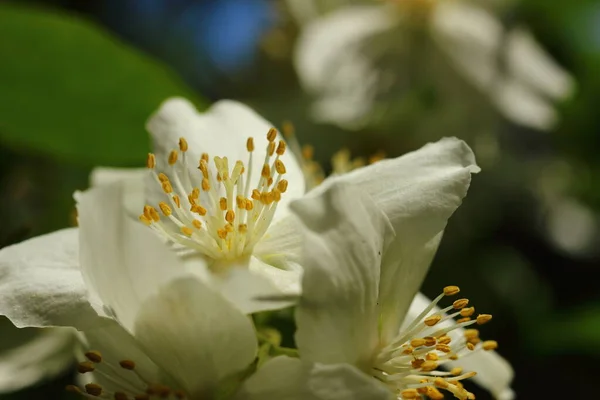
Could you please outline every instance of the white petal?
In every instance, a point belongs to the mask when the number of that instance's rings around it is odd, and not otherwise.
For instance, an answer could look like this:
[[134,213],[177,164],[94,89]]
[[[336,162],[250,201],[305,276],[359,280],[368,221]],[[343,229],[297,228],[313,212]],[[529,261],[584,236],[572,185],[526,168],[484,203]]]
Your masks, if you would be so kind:
[[[83,383],[93,382],[101,385],[106,392],[120,391],[129,394],[132,399],[134,395],[145,393],[148,383],[167,385],[175,389],[180,389],[173,380],[152,361],[135,338],[116,322],[111,320],[109,324],[101,328],[85,331],[81,334],[84,353],[88,351],[98,351],[102,357],[101,363],[95,364],[95,370],[93,374],[87,373],[82,376]],[[135,365],[135,372],[121,368],[119,363],[124,360],[133,361]],[[80,361],[87,361],[82,355]]]
[[377,327],[378,323],[377,304],[381,256],[385,246],[384,240],[392,235],[388,220],[367,195],[347,184],[340,182],[329,186],[327,190],[315,196],[308,196],[291,204],[291,208],[298,215],[305,227],[304,257],[302,263],[305,270],[302,281],[302,296],[296,311],[297,332],[296,339],[302,358],[311,362],[332,363],[347,363],[366,367],[370,362],[377,339]]
[[43,380],[50,379],[66,371],[73,363],[73,354],[76,343],[74,331],[70,328],[47,328],[43,329],[25,328],[16,328],[8,321],[2,318],[0,322],[0,334],[2,338],[0,345],[0,393],[12,392],[37,383]]
[[269,399],[286,400],[319,400],[308,392],[308,368],[300,359],[281,356],[268,361],[259,370],[246,380],[233,400],[265,400]]
[[377,71],[363,51],[363,47],[369,38],[392,27],[397,21],[387,7],[375,5],[373,6],[354,6],[344,7],[321,18],[316,19],[305,26],[297,42],[294,58],[295,67],[303,86],[319,98],[314,106],[314,118],[324,122],[333,122],[343,126],[354,127],[370,112],[376,91],[376,84],[379,78]]
[[392,337],[397,333],[404,315],[413,297],[418,290],[427,271],[448,219],[462,202],[470,184],[471,174],[479,171],[473,153],[466,143],[455,138],[445,138],[437,142],[428,144],[420,149],[395,159],[384,160],[341,176],[328,179],[313,191],[318,193],[339,181],[348,182],[371,196],[378,207],[382,209],[392,223],[397,236],[384,258],[381,273],[380,300],[383,316],[381,329],[384,337]]
[[279,268],[264,262],[260,258],[252,257],[249,267],[250,271],[255,274],[263,277],[272,283],[282,294],[290,296],[296,296],[300,294],[301,290],[301,279],[302,269],[300,265],[292,262],[285,262],[286,269]]
[[374,378],[365,374],[353,366],[345,364],[329,365],[324,365],[316,364],[310,373],[309,382],[310,391],[319,399],[324,400],[391,400],[396,398],[390,390]]
[[90,293],[90,302],[99,313],[116,317],[126,328],[131,329],[135,315],[140,304],[149,296],[155,294],[160,286],[175,277],[186,273],[184,265],[170,249],[149,229],[140,223],[129,218],[121,203],[124,194],[125,186],[123,182],[94,188],[80,194],[78,206],[80,233],[80,254],[82,274]]
[[[238,102],[226,100],[217,102],[204,112],[198,112],[186,99],[173,98],[164,102],[159,109],[148,121],[147,127],[152,135],[158,169],[168,171],[165,164],[170,151],[178,148],[179,137],[183,137],[188,141],[189,149],[186,154],[187,165],[192,177],[198,177],[198,182],[202,179],[197,167],[202,153],[208,153],[211,159],[216,156],[227,157],[231,169],[237,160],[241,160],[249,169],[246,145],[248,137],[254,137],[255,149],[253,153],[251,188],[256,187],[264,161],[267,145],[266,134],[273,125],[248,107]],[[282,197],[279,207],[284,211],[288,202],[302,195],[305,190],[303,172],[291,152],[286,152],[281,158],[287,169],[285,177],[289,182],[288,190]],[[149,184],[162,194],[160,186],[150,179]]]
[[74,326],[80,328],[99,323],[98,317],[87,300],[87,293],[79,267],[78,229],[71,228],[40,236],[0,250],[0,314],[5,315],[18,327],[32,326],[36,327],[49,326]]
[[[481,386],[490,391],[497,400],[510,400],[515,397],[510,387],[514,376],[513,369],[507,361],[494,351],[478,351],[447,364],[448,368],[458,367],[462,367],[465,372],[470,371],[474,371],[478,374],[472,379]],[[420,293],[418,293],[413,300],[405,320],[403,324],[407,325],[423,311],[432,302],[427,297]],[[449,334],[454,340],[458,340],[464,337],[464,329],[460,328],[453,331]],[[439,326],[444,327],[448,326],[453,322],[447,321]],[[438,306],[434,310],[439,311]]]
[[90,175],[90,186],[94,187],[111,184],[117,182],[122,181],[126,182],[124,190],[124,194],[123,203],[132,218],[137,218],[145,204],[145,192],[144,183],[149,171],[144,168],[117,168],[99,167],[93,169]]
[[257,345],[254,330],[250,319],[239,311],[219,294],[194,277],[176,280],[162,288],[157,296],[150,299],[142,306],[135,325],[135,336],[143,345],[150,357],[171,374],[192,396],[202,397],[203,392],[213,389],[221,379],[247,368],[256,355]]

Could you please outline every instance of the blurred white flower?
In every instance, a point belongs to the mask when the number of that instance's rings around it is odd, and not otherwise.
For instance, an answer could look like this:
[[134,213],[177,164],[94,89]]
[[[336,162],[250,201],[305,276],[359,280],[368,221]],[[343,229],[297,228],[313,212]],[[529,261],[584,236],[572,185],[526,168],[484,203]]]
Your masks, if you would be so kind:
[[319,121],[331,122],[350,128],[360,127],[392,107],[408,89],[423,83],[437,85],[437,89],[450,90],[454,101],[459,101],[469,89],[462,87],[460,80],[453,77],[455,71],[505,117],[515,123],[537,129],[549,129],[558,121],[554,103],[564,99],[572,93],[574,84],[572,77],[552,60],[524,27],[505,28],[492,11],[493,5],[481,1],[405,0],[336,0],[287,0],[290,9],[302,26],[295,53],[295,65],[302,84],[315,96],[314,115]]
[[[403,203],[429,210],[427,214],[412,214],[410,207],[404,215],[398,214],[389,219],[362,189],[343,183],[335,183],[316,195],[293,202],[292,206],[306,227],[303,292],[295,313],[298,329],[295,337],[301,359],[277,358],[248,381],[244,390],[257,399],[269,394],[272,398],[299,399],[421,399],[423,394],[433,399],[442,399],[441,391],[448,391],[455,397],[463,400],[476,398],[462,386],[460,381],[474,376],[499,399],[514,398],[510,386],[513,374],[510,365],[493,351],[497,346],[496,341],[481,341],[478,330],[464,328],[485,323],[491,319],[490,315],[480,314],[476,317],[467,299],[459,299],[440,311],[436,306],[444,297],[456,295],[460,288],[448,285],[433,302],[417,295],[411,307],[407,308],[420,286],[427,264],[422,262],[436,249],[440,234],[433,233],[444,226],[449,211],[455,208],[456,194],[463,192],[460,184],[438,188],[442,191],[434,203],[428,193],[417,189],[405,192],[402,197]],[[402,245],[409,231],[415,236],[409,245]],[[446,367],[446,372],[438,370],[440,366]]]

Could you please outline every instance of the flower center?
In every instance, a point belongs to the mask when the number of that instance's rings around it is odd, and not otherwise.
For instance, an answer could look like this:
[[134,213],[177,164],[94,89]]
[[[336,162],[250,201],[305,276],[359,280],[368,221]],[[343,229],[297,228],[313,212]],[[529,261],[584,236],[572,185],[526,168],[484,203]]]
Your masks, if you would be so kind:
[[254,139],[249,137],[246,144],[248,155],[247,168],[243,161],[237,160],[231,170],[227,157],[214,157],[211,164],[207,153],[202,154],[198,162],[198,173],[191,173],[186,160],[188,144],[184,137],[179,140],[179,150],[172,150],[168,157],[166,170],[157,172],[155,154],[148,154],[147,165],[165,195],[165,201],[159,202],[156,207],[147,204],[138,219],[171,242],[196,250],[212,259],[231,260],[251,254],[253,248],[265,233],[273,218],[282,195],[287,189],[288,181],[282,178],[286,171],[286,167],[280,157],[286,152],[286,144],[282,139],[276,144],[277,130],[271,128],[267,134],[267,149],[258,183],[252,188]]
[[[465,329],[463,337],[458,337],[452,331],[475,324],[481,325],[491,320],[492,315],[482,314],[473,319],[474,307],[467,307],[469,299],[461,299],[454,301],[452,305],[437,312],[431,312],[443,297],[458,294],[459,288],[455,286],[447,286],[441,294],[379,353],[373,365],[373,376],[386,384],[396,393],[399,399],[421,399],[423,395],[435,400],[444,398],[440,390],[446,390],[460,400],[475,399],[473,394],[464,389],[460,381],[475,376],[476,372],[463,372],[461,368],[453,368],[448,371],[441,371],[437,369],[449,362],[458,360],[482,350],[492,350],[497,348],[497,342],[491,340],[482,342],[476,329]],[[451,323],[455,317],[460,317],[455,323]],[[443,315],[447,312],[453,312],[448,315]]]
[[77,371],[83,375],[90,373],[108,383],[106,387],[94,382],[89,382],[81,387],[74,385],[67,385],[66,390],[80,395],[85,398],[96,399],[135,400],[153,400],[157,399],[170,400],[187,400],[188,398],[185,392],[181,390],[176,390],[168,386],[151,382],[147,379],[137,370],[135,362],[131,360],[122,360],[118,362],[118,366],[104,360],[101,353],[97,351],[88,351],[85,355],[87,361],[78,363]]

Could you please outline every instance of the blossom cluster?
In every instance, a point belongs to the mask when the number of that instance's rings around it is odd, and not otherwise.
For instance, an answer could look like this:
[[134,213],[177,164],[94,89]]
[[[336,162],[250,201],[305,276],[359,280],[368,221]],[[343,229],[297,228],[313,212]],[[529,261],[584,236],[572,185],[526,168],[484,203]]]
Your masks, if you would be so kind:
[[[283,399],[441,399],[444,393],[463,400],[475,398],[463,381],[472,378],[499,399],[512,399],[510,365],[495,352],[497,342],[480,339],[477,327],[491,320],[491,315],[476,312],[457,286],[447,285],[433,301],[418,293],[448,221],[467,193],[473,173],[479,172],[472,150],[460,139],[446,138],[398,158],[382,160],[329,178],[307,191],[304,163],[276,128],[244,105],[222,100],[201,114],[186,99],[168,99],[150,119],[147,126],[153,140],[154,152],[148,155],[145,168],[130,170],[98,169],[92,174],[92,188],[75,194],[79,225],[29,240],[0,251],[0,312],[19,327],[73,327],[79,344],[72,348],[80,378],[66,389],[91,399]],[[294,307],[296,349],[286,349],[255,326],[256,313],[287,308]]]

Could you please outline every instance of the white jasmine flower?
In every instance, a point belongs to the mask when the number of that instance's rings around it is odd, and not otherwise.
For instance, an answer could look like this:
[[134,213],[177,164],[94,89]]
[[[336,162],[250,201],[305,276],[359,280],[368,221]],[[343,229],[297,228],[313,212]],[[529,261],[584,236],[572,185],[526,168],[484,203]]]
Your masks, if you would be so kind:
[[454,1],[370,0],[355,1],[349,0],[286,0],[292,12],[303,26],[295,52],[295,65],[302,83],[317,98],[314,108],[315,119],[352,128],[360,127],[392,107],[392,101],[400,102],[403,94],[423,80],[441,91],[453,91],[452,101],[458,101],[468,89],[461,86],[462,79],[486,97],[491,105],[507,118],[515,123],[537,129],[549,129],[556,123],[557,117],[553,102],[563,100],[573,92],[574,80],[545,53],[526,28],[506,29],[484,2],[461,0]]
[[[257,340],[252,322],[244,313],[191,271],[204,266],[202,260],[184,261],[141,224],[126,217],[120,201],[123,196],[124,182],[117,182],[78,195],[79,230],[70,229],[39,237],[5,249],[0,253],[3,276],[2,284],[12,282],[12,296],[3,290],[2,311],[21,326],[71,326],[81,330],[86,348],[78,368],[84,380],[81,386],[71,385],[68,389],[94,399],[189,399],[212,398],[218,394],[225,399],[234,393],[243,382],[245,374],[251,373],[257,350]],[[79,254],[68,254],[73,248],[61,248],[60,243],[68,244],[72,235],[79,235]],[[19,272],[28,276],[26,281],[16,276],[15,265],[22,267]],[[13,307],[5,307],[8,299]]]
[[[475,398],[460,382],[474,376],[498,398],[509,399],[513,397],[509,386],[513,373],[509,365],[491,350],[497,347],[496,341],[482,341],[473,326],[489,322],[491,315],[477,314],[467,299],[457,299],[441,310],[436,307],[445,297],[457,295],[459,287],[448,285],[438,297],[423,306],[422,298],[418,298],[411,309],[406,309],[422,282],[424,265],[419,262],[419,253],[429,253],[425,243],[413,248],[415,241],[398,253],[397,247],[410,231],[415,238],[437,229],[436,225],[446,220],[443,214],[416,217],[410,212],[388,218],[366,192],[345,183],[330,185],[318,195],[299,200],[291,205],[306,227],[304,262],[303,292],[295,313],[297,326],[296,339],[301,359],[278,358],[273,361],[247,383],[244,394],[250,399],[269,394],[274,398],[297,399],[421,399],[423,394],[432,399],[441,399],[443,390],[462,400]],[[422,202],[421,207],[440,211],[451,197],[431,198],[422,193],[406,191],[403,198],[410,205],[412,200]],[[464,358],[469,363],[464,365],[474,370],[467,370],[460,367]],[[447,367],[445,372],[438,367]]]

